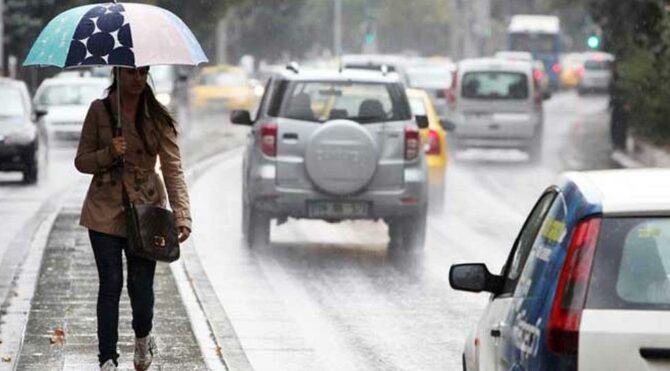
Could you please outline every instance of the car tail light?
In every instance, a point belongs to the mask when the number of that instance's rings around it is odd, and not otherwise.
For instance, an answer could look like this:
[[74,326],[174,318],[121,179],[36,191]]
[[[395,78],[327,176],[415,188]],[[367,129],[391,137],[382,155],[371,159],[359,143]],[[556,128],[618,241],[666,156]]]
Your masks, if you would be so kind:
[[421,143],[418,129],[411,127],[405,127],[405,160],[413,160],[417,158],[419,154]]
[[580,221],[573,235],[560,273],[558,285],[553,301],[548,326],[548,346],[551,351],[558,353],[576,353],[578,349],[579,330],[583,308],[585,303],[601,221],[600,217]]
[[580,66],[576,68],[576,72],[577,76],[581,78],[584,74],[585,70],[584,66]]
[[533,76],[534,80],[539,81],[543,79],[544,75],[544,73],[540,70],[536,69],[534,70],[533,71]]
[[540,109],[542,107],[543,97],[542,89],[541,87],[540,80],[534,79],[533,81],[534,89],[534,93],[533,97],[536,109]]
[[261,150],[264,155],[271,157],[275,157],[277,153],[277,133],[278,129],[277,124],[273,123],[262,125],[261,130]]
[[455,104],[457,99],[458,75],[458,70],[454,70],[452,73],[452,77],[451,86],[447,89],[446,93],[448,104],[452,106],[452,109]]
[[552,71],[557,74],[561,72],[561,65],[558,63],[556,63],[552,65]]
[[439,155],[441,151],[440,138],[439,134],[436,130],[430,129],[428,133],[428,139],[427,137],[428,145],[426,150],[426,154],[431,155]]

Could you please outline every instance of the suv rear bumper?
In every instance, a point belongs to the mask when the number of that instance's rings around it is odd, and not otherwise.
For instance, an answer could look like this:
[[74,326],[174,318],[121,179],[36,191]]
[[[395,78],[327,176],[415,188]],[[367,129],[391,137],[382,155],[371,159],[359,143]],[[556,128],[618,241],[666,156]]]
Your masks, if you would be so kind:
[[354,219],[381,219],[419,213],[427,205],[427,184],[426,171],[419,168],[413,168],[405,169],[405,183],[403,188],[394,190],[374,191],[366,191],[348,196],[329,195],[314,189],[302,189],[279,187],[275,184],[274,166],[268,165],[247,183],[247,191],[254,208],[268,213],[275,217],[287,217],[309,219],[313,218],[308,213],[308,201],[325,201],[366,202],[370,204],[369,214],[365,217],[353,217],[337,218],[337,220]]

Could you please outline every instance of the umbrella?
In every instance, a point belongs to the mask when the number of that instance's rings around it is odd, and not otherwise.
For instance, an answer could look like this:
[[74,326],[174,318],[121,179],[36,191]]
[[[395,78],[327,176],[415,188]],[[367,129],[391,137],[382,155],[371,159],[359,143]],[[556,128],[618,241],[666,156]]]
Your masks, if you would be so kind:
[[[41,33],[33,45],[23,66],[35,65],[71,68],[91,66],[138,67],[154,65],[196,65],[209,62],[200,45],[191,31],[182,20],[168,10],[151,5],[131,3],[114,3],[86,5],[67,10],[54,18]],[[120,114],[119,117],[118,128],[120,128]]]

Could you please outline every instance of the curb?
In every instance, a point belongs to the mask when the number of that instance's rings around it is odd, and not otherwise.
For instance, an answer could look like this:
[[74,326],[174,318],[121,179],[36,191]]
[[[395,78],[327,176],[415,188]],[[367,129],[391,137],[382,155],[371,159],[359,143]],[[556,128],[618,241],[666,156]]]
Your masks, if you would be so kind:
[[[254,371],[240,343],[236,333],[227,315],[225,310],[221,304],[196,252],[194,242],[190,238],[182,252],[181,265],[171,265],[173,273],[179,274],[175,270],[182,268],[187,278],[191,289],[195,295],[199,308],[202,312],[216,347],[220,359],[228,371]],[[219,154],[203,160],[186,171],[186,176],[190,181],[195,182],[210,169],[222,161],[241,152],[239,146],[227,150]]]

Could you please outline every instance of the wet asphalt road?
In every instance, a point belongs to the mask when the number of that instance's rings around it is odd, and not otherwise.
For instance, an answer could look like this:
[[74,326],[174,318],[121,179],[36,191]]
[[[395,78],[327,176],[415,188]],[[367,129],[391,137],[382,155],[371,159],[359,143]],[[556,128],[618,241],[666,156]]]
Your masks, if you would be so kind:
[[486,262],[492,272],[499,271],[525,216],[545,187],[562,171],[608,168],[610,147],[606,122],[607,99],[601,96],[579,97],[571,92],[557,94],[545,104],[545,137],[542,164],[528,165],[524,153],[513,151],[468,151],[457,155],[448,167],[444,212],[430,216],[425,253],[418,257],[393,257],[386,255],[387,231],[384,223],[350,222],[334,225],[316,221],[291,221],[272,230],[272,247],[252,252],[243,245],[241,233],[241,152],[234,154],[213,168],[191,187],[197,252],[254,368],[259,370],[458,370],[465,334],[477,322],[488,296],[454,292],[448,285],[449,265],[461,262]]
[[[513,151],[469,151],[458,155],[448,165],[444,212],[430,216],[425,254],[417,258],[389,257],[386,250],[386,226],[382,223],[359,222],[334,225],[318,222],[292,221],[273,230],[273,246],[261,251],[250,251],[242,244],[240,227],[241,157],[239,152],[228,157],[191,186],[197,252],[255,370],[458,370],[465,335],[479,317],[487,299],[486,295],[457,293],[448,287],[448,266],[460,262],[486,262],[492,272],[498,271],[526,214],[543,189],[560,171],[609,168],[609,143],[606,124],[606,98],[597,96],[581,98],[570,92],[558,94],[545,104],[544,158],[541,165],[532,166],[525,163],[525,154]],[[0,256],[7,258],[6,252],[39,218],[67,189],[83,179],[73,167],[74,145],[51,149],[47,176],[34,186],[21,185],[20,174],[0,174]]]

